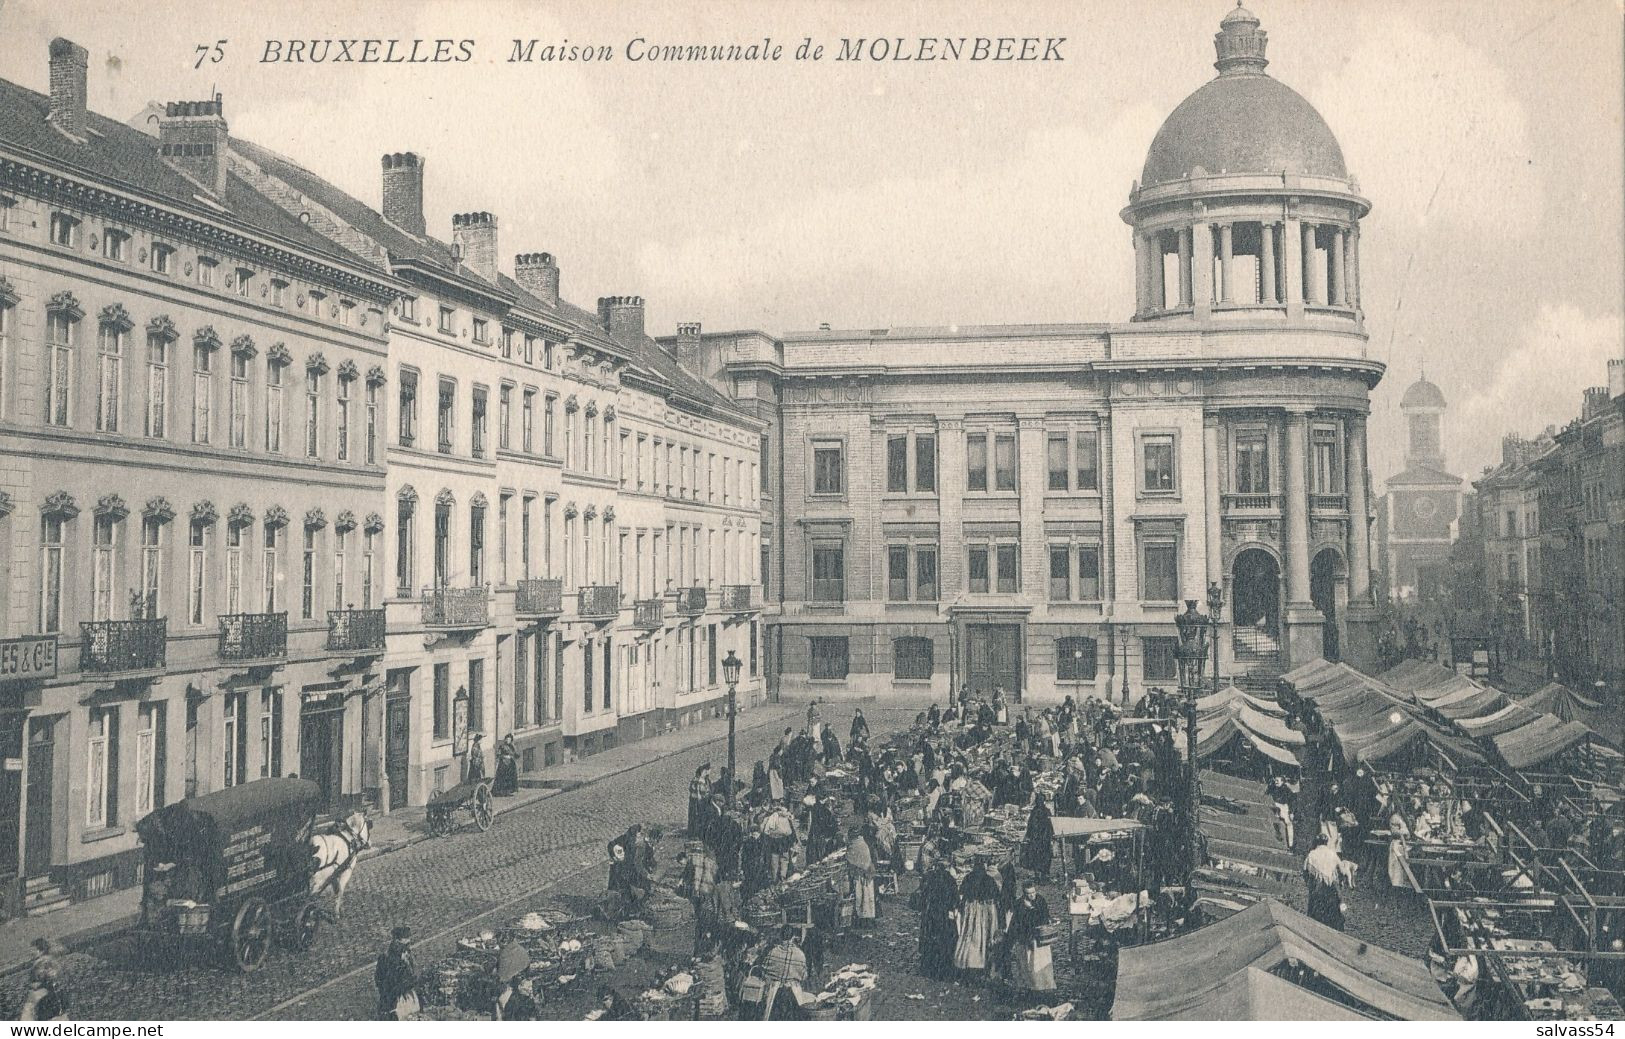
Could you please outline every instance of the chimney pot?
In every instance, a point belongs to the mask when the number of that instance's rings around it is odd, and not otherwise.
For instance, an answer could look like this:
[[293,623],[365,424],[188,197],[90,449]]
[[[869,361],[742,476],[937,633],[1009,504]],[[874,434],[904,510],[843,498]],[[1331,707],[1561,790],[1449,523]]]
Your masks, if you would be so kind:
[[171,165],[181,170],[218,198],[224,194],[228,164],[229,136],[220,95],[207,101],[165,103],[165,115],[159,119],[159,148],[161,156]]
[[497,239],[498,221],[490,212],[471,212],[453,215],[453,242],[461,249],[462,263],[488,281],[495,282],[497,274]]
[[644,300],[637,296],[611,296],[598,299],[598,312],[601,323],[611,335],[638,337],[644,336]]
[[678,323],[675,350],[675,357],[680,366],[694,374],[701,374],[701,324],[697,322]]
[[423,159],[411,151],[383,155],[382,162],[381,208],[383,216],[392,223],[411,234],[422,235],[427,231],[423,213]]
[[59,37],[52,40],[49,46],[50,97],[48,121],[68,137],[80,142],[86,141],[88,50],[65,38]]

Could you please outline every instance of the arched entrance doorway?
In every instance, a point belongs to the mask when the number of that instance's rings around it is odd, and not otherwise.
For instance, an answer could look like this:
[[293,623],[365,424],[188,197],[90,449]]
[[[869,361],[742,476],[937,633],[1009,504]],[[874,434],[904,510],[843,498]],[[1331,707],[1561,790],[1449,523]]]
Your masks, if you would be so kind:
[[1311,564],[1310,585],[1311,601],[1324,617],[1322,654],[1326,660],[1335,661],[1340,659],[1339,625],[1340,621],[1339,600],[1345,597],[1346,570],[1341,556],[1335,549],[1325,548],[1316,554]]
[[1232,617],[1235,636],[1235,648],[1238,657],[1269,655],[1277,651],[1280,628],[1280,567],[1273,555],[1264,548],[1245,548],[1235,556],[1232,565]]

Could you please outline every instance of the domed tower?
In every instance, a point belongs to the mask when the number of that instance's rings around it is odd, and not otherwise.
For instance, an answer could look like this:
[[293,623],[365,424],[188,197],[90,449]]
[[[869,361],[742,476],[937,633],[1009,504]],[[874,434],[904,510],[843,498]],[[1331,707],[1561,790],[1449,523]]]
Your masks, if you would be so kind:
[[1123,216],[1133,227],[1137,264],[1136,320],[1241,319],[1283,321],[1360,330],[1359,222],[1370,208],[1347,169],[1339,143],[1321,116],[1305,98],[1266,73],[1268,35],[1255,15],[1239,5],[1224,17],[1215,38],[1217,75],[1178,106],[1158,130]]
[[[1136,302],[1133,319],[1112,336],[1113,364],[1184,371],[1193,412],[1199,401],[1204,460],[1206,578],[1222,587],[1234,633],[1222,643],[1235,652],[1225,669],[1236,676],[1297,666],[1321,656],[1364,663],[1375,657],[1365,433],[1370,394],[1384,368],[1369,356],[1360,303],[1360,222],[1369,211],[1336,138],[1314,106],[1268,73],[1267,36],[1257,16],[1239,4],[1223,16],[1215,41],[1217,74],[1176,107],[1156,133],[1121,218],[1132,227],[1136,261]],[[1151,520],[1134,516],[1123,534],[1146,544]],[[1139,389],[1124,377],[1122,392]]]
[[1406,390],[1399,406],[1405,418],[1407,430],[1407,444],[1406,461],[1407,467],[1424,466],[1442,468],[1444,461],[1442,442],[1442,417],[1446,409],[1446,402],[1441,390],[1423,375]]
[[1455,536],[1453,526],[1460,514],[1463,479],[1447,470],[1441,427],[1447,401],[1438,386],[1422,375],[1406,389],[1399,406],[1408,431],[1404,471],[1387,480],[1386,519],[1386,555],[1388,591],[1393,599],[1403,601],[1434,598],[1440,593],[1446,565]]

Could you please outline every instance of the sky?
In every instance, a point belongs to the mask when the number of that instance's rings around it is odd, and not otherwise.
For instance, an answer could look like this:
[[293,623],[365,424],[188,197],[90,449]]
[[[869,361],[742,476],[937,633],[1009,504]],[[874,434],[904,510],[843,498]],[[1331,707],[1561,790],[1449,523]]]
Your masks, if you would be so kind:
[[[115,4],[73,0],[0,0],[0,77],[46,90],[48,40],[63,34],[91,50],[90,106],[127,119],[149,102],[223,97],[231,131],[279,151],[376,205],[382,153],[411,149],[425,156],[428,227],[448,239],[452,213],[482,209],[499,217],[501,255],[546,250],[560,257],[564,295],[589,307],[599,295],[643,295],[651,334],[669,334],[678,321],[779,332],[813,328],[1127,320],[1134,306],[1131,237],[1119,215],[1161,119],[1213,74],[1213,37],[1226,0],[1076,0],[1067,3],[654,1],[650,2],[333,0],[263,4]],[[1269,72],[1307,97],[1327,119],[1372,210],[1362,226],[1362,284],[1372,355],[1389,366],[1372,399],[1371,463],[1378,480],[1402,468],[1398,397],[1423,370],[1448,397],[1447,450],[1452,469],[1470,479],[1498,458],[1502,433],[1532,434],[1576,416],[1583,387],[1606,383],[1606,359],[1625,356],[1621,0],[1248,0],[1269,34]],[[841,39],[925,36],[1065,36],[1060,63],[832,62]],[[261,62],[267,41],[337,37],[475,39],[474,61],[452,64],[290,64]],[[623,48],[637,36],[654,43],[781,43],[785,59],[775,63],[687,65],[627,61]],[[508,64],[513,39],[612,46],[610,62]],[[822,62],[791,60],[804,36],[828,48]],[[223,60],[196,65],[198,45],[219,41]]]

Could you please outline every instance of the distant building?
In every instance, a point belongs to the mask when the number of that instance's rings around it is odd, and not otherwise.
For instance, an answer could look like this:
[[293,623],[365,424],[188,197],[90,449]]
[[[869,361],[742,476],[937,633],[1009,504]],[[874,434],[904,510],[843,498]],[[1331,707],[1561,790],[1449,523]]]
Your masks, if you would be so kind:
[[1407,446],[1404,471],[1388,479],[1382,505],[1384,515],[1380,526],[1384,539],[1381,554],[1385,564],[1384,577],[1389,598],[1397,603],[1437,599],[1444,587],[1444,571],[1455,535],[1454,526],[1460,513],[1462,478],[1447,471],[1442,423],[1447,401],[1437,386],[1423,377],[1411,385],[1402,397],[1400,408],[1406,427]]

